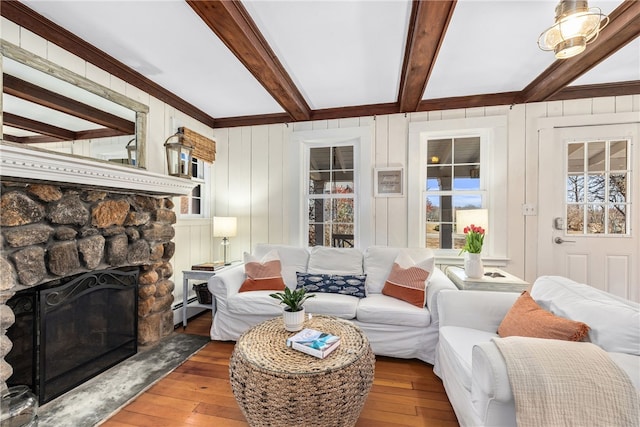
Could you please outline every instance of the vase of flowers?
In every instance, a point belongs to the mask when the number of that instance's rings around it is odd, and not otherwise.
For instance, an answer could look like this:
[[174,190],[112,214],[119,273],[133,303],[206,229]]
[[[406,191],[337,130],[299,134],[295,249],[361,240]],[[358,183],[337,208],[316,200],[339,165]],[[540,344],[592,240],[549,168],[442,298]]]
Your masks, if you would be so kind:
[[481,257],[481,253],[485,234],[485,230],[481,227],[472,224],[464,228],[465,239],[465,243],[460,253],[464,253],[464,268],[466,276],[470,278],[481,278],[484,274],[484,269]]

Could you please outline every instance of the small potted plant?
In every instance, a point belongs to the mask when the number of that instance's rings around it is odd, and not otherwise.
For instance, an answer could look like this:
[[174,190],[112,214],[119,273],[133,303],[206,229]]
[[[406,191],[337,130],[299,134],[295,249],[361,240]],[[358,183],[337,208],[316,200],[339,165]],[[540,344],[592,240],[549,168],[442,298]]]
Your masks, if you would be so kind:
[[305,310],[303,305],[306,300],[315,296],[314,294],[307,294],[306,289],[300,288],[292,291],[287,286],[284,291],[270,294],[271,297],[276,299],[286,306],[283,312],[283,319],[286,331],[298,331],[302,329],[305,316]]

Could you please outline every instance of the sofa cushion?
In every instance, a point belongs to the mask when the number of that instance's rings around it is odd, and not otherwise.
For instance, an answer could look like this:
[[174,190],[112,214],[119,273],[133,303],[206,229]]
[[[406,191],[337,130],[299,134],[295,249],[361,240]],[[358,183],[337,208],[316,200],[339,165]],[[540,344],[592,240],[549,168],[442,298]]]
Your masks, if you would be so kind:
[[254,315],[258,313],[262,315],[278,316],[282,314],[284,306],[280,304],[277,300],[269,296],[273,291],[253,291],[251,292],[245,292],[229,295],[227,301],[227,305],[229,312],[239,315]]
[[401,251],[395,260],[391,271],[381,292],[385,295],[400,299],[418,307],[425,307],[426,295],[427,280],[434,267],[434,258],[429,258],[422,260],[417,263],[406,253]]
[[276,250],[280,259],[281,265],[281,273],[285,283],[290,289],[295,289],[297,280],[296,279],[296,271],[306,272],[309,258],[309,252],[306,248],[302,248],[293,246],[272,244],[258,244],[255,248],[254,255],[261,258],[269,252],[273,250]]
[[239,292],[255,291],[260,290],[285,290],[285,285],[281,273],[281,263],[277,252],[274,250],[267,253],[264,257],[259,258],[245,252],[244,255],[244,267],[247,278],[240,287]]
[[366,275],[345,275],[323,274],[318,274],[297,272],[297,284],[296,288],[305,288],[307,292],[326,293],[331,293],[347,295],[351,295],[360,298],[366,297],[365,288]]
[[356,317],[356,312],[360,299],[354,296],[337,294],[314,293],[314,297],[309,299],[304,303],[305,311],[309,313],[329,315],[345,319],[352,319]]
[[619,352],[640,356],[640,304],[626,300],[590,286],[578,283],[567,278],[556,276],[542,276],[534,282],[531,294],[539,305],[557,315],[586,323],[590,326],[589,337],[591,342],[610,352]]
[[419,308],[401,300],[380,294],[372,294],[360,300],[357,309],[357,318],[359,322],[417,327],[426,327],[430,325],[431,321],[431,316],[429,311],[425,307]]
[[363,263],[364,271],[367,275],[367,294],[381,293],[386,280],[390,273],[395,260],[400,252],[405,252],[414,260],[418,261],[430,258],[435,258],[433,251],[427,248],[399,248],[376,246],[372,246],[365,249]]
[[548,311],[541,308],[531,297],[527,291],[524,291],[507,313],[498,328],[498,334],[502,337],[516,336],[540,338],[574,341],[580,341],[586,336],[589,329],[589,326],[582,322],[575,321],[557,316]]
[[445,326],[439,328],[439,341],[438,345],[442,347],[442,351],[438,352],[440,356],[444,356],[448,358],[448,364],[455,367],[455,372],[459,373],[459,378],[466,389],[471,391],[472,375],[472,359],[473,347],[477,344],[483,343],[489,341],[493,338],[499,336],[495,333],[470,328],[454,326]]
[[[359,249],[353,248],[335,248],[320,246],[316,246],[311,249],[307,271],[305,272],[317,274],[351,274],[356,275],[363,274],[363,266],[362,253]],[[297,270],[301,272],[306,270]]]

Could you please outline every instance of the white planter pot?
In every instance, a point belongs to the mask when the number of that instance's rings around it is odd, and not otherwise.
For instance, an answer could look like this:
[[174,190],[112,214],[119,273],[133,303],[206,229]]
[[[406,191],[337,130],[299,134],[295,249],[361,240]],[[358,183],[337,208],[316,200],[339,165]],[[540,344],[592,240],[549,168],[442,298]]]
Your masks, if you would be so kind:
[[484,269],[481,257],[481,254],[465,252],[464,261],[464,268],[466,276],[469,278],[475,279],[482,278],[484,274]]
[[305,318],[305,312],[304,307],[301,311],[293,312],[288,311],[284,310],[283,313],[283,319],[284,325],[286,330],[291,332],[300,331],[303,327],[304,322]]

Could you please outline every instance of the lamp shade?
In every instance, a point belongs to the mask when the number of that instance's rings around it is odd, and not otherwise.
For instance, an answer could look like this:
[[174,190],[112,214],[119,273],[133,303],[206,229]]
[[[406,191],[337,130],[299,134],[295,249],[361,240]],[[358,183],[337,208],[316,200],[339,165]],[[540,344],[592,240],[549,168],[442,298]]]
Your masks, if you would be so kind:
[[236,236],[237,232],[237,217],[217,217],[217,216],[213,218],[213,237],[232,237]]
[[456,212],[456,234],[464,234],[464,228],[470,225],[479,226],[486,230],[488,229],[488,209],[457,209]]

